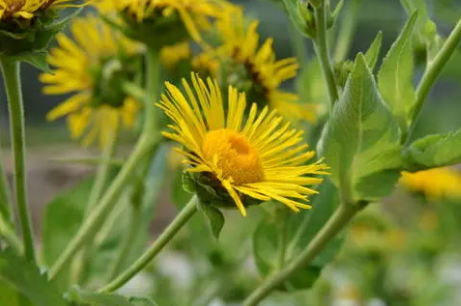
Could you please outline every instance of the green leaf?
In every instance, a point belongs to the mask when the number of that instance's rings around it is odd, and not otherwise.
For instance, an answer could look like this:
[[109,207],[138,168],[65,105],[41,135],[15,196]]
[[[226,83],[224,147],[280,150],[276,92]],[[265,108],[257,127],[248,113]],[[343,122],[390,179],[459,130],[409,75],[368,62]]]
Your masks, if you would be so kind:
[[149,298],[145,298],[133,297],[128,299],[130,300],[129,301],[135,305],[138,306],[158,306],[154,301]]
[[429,135],[413,142],[404,153],[404,158],[405,168],[412,171],[423,170],[436,167],[448,166],[461,163],[461,128],[457,131],[446,134],[439,134]]
[[365,55],[366,61],[370,70],[373,70],[378,60],[381,47],[382,43],[382,32],[380,31],[371,45]]
[[73,288],[70,293],[69,296],[71,300],[77,303],[83,303],[92,305],[97,306],[134,306],[134,304],[130,303],[127,298],[120,295],[114,294],[98,293],[87,291],[81,290],[77,288]]
[[225,221],[224,215],[222,213],[218,208],[208,205],[200,204],[200,209],[208,219],[211,229],[213,236],[217,239],[219,239],[219,236],[222,229],[224,225]]
[[379,89],[384,100],[390,107],[394,116],[396,117],[403,132],[406,133],[410,118],[410,112],[416,100],[416,95],[413,83],[414,65],[412,41],[412,34],[417,18],[417,13],[414,12],[406,24],[399,36],[390,49],[384,59],[378,74],[378,81]]
[[1,280],[0,281],[0,293],[1,301],[4,305],[13,306],[26,306],[30,305],[30,301],[29,301],[14,288],[7,283]]
[[[396,180],[389,180],[389,171],[399,172],[401,164],[400,132],[397,124],[391,113],[382,100],[371,72],[367,66],[365,57],[360,53],[357,58],[344,90],[338,102],[333,109],[331,117],[324,130],[317,149],[326,157],[326,162],[331,168],[331,178],[339,189],[343,201],[350,201],[354,202],[362,200],[371,201],[379,199],[378,194],[390,194]],[[371,177],[381,182],[380,191],[370,189],[368,184],[362,183]]]
[[[319,188],[319,194],[314,197],[312,202],[313,208],[297,214],[290,213],[286,214],[287,230],[286,258],[284,262],[287,262],[305,249],[312,239],[324,225],[333,213],[337,206],[339,201],[337,190],[328,178]],[[267,216],[261,220],[256,230],[253,235],[253,251],[256,265],[261,275],[266,276],[276,269],[279,249],[279,242],[276,237],[280,237],[280,220]],[[311,288],[320,275],[324,267],[332,261],[338,252],[342,244],[343,240],[342,236],[338,236],[329,242],[322,252],[319,253],[311,264],[294,275],[285,283],[284,289],[291,290],[298,290]]]
[[[9,250],[4,251],[0,251],[0,280],[9,285],[10,289],[12,288],[30,300],[34,306],[66,306],[65,302],[62,298],[54,283],[48,281],[46,275],[41,275],[37,267],[23,258],[19,257]],[[13,299],[10,292],[10,299]],[[2,298],[1,302],[5,302]]]
[[47,57],[48,53],[45,51],[42,52],[31,52],[18,55],[14,56],[10,56],[9,55],[8,60],[13,61],[21,61],[26,62],[35,67],[45,72],[51,73],[52,72],[47,61]]

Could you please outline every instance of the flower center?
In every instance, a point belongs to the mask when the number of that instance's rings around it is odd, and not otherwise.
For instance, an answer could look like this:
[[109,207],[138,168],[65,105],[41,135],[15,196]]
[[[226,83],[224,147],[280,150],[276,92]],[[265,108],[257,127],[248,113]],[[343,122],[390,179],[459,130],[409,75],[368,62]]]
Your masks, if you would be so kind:
[[228,179],[232,178],[235,185],[238,185],[262,181],[264,178],[264,174],[261,161],[258,153],[243,135],[227,129],[219,129],[207,133],[202,144],[202,148],[205,159],[211,162],[217,161],[217,165],[221,171],[224,179]]

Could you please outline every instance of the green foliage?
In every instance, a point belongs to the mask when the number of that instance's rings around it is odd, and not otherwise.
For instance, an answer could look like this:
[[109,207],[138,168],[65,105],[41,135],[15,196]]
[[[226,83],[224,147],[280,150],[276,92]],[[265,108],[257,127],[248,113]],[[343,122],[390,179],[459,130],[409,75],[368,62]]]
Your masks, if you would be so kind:
[[461,129],[457,131],[445,134],[429,135],[413,142],[405,151],[404,158],[405,168],[412,171],[422,170],[437,167],[447,166],[457,164],[461,162]]
[[369,69],[373,71],[378,61],[381,47],[382,43],[382,32],[380,31],[370,46],[365,55],[366,61],[368,65]]
[[[294,258],[298,253],[305,249],[310,242],[331,216],[339,203],[339,199],[337,190],[330,180],[326,180],[319,188],[319,193],[313,200],[313,206],[312,210],[302,212],[297,214],[279,210],[275,210],[275,215],[268,215],[263,217],[260,221],[253,235],[253,253],[257,267],[261,275],[265,277],[276,271],[280,266]],[[329,242],[322,252],[320,252],[313,262],[288,279],[283,289],[288,290],[299,290],[311,288],[319,277],[324,267],[333,260],[342,244],[343,238],[339,236]],[[285,258],[282,263],[278,262],[280,259],[281,246],[284,248]],[[280,236],[281,230],[286,232],[284,237]],[[280,239],[285,239],[285,243],[281,243]]]
[[407,127],[411,120],[410,113],[411,108],[416,100],[415,90],[413,84],[414,64],[413,59],[412,36],[413,31],[418,15],[414,12],[403,29],[399,36],[390,49],[384,59],[378,74],[378,83],[381,94],[384,100],[389,106],[393,114],[397,118],[401,130],[406,134]]
[[[16,302],[18,306],[24,306],[24,296],[35,306],[66,306],[65,302],[62,298],[54,283],[48,281],[46,275],[40,274],[38,267],[37,267],[8,250],[0,251],[0,283],[1,301],[3,305],[5,295],[12,303]],[[10,306],[15,306],[15,304],[4,304]]]
[[203,213],[206,217],[208,219],[213,236],[217,239],[219,239],[219,236],[222,229],[224,225],[225,221],[224,215],[222,213],[218,208],[200,203],[199,208]]
[[[395,180],[390,180],[389,171],[397,172],[401,165],[400,148],[400,134],[398,126],[391,113],[382,100],[371,72],[367,66],[365,56],[359,54],[342,95],[333,110],[331,117],[324,130],[319,148],[332,170],[332,179],[341,192],[342,200],[354,202],[361,200],[373,201],[389,194],[395,184]],[[364,183],[370,178],[374,179],[372,185]]]
[[301,1],[295,0],[283,0],[286,9],[293,23],[300,32],[304,35],[308,37],[315,37],[315,30],[313,26],[314,22],[313,17],[314,19],[312,12],[310,12],[307,6],[307,3]]
[[72,302],[81,305],[104,306],[134,306],[135,304],[130,303],[127,298],[120,295],[114,294],[98,293],[87,291],[81,290],[77,288],[73,288],[69,295]]

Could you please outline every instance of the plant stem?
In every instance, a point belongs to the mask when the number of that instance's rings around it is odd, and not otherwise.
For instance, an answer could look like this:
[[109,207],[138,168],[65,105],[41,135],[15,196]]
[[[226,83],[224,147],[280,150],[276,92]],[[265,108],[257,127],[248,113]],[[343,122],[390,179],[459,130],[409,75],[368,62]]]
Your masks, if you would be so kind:
[[192,217],[198,209],[196,208],[198,199],[196,195],[195,195],[172,222],[169,225],[145,253],[122,274],[106,286],[99,290],[99,292],[112,292],[125,284],[135,276],[139,272],[148,265],[150,261],[154,258]]
[[156,127],[157,122],[156,117],[157,110],[155,106],[156,92],[160,77],[160,71],[159,54],[158,50],[153,50],[149,49],[147,53],[147,82],[146,86],[148,92],[145,103],[146,116],[143,131],[133,151],[127,161],[101,199],[100,202],[90,214],[81,227],[78,232],[69,243],[64,251],[54,264],[49,271],[49,279],[54,278],[59,272],[73,257],[75,253],[93,237],[104,222],[103,221],[115,204],[125,187],[129,184],[130,180],[140,164],[146,156],[159,140],[159,136]]
[[317,34],[314,43],[315,50],[320,62],[324,75],[328,90],[330,101],[330,111],[338,99],[338,92],[334,74],[332,68],[329,53],[327,35],[326,12],[326,1],[320,1],[322,2],[319,7],[315,9],[315,14],[316,26]]
[[441,72],[455,51],[457,46],[461,40],[461,18],[440,50],[433,60],[433,61],[429,63],[416,91],[416,102],[411,114],[412,124],[410,131],[407,137],[407,141],[410,141],[411,136],[418,120],[425,101],[427,98],[433,86],[437,80]]
[[100,202],[90,214],[81,227],[78,232],[69,243],[64,251],[53,265],[49,271],[49,277],[50,279],[54,278],[65,265],[69,262],[80,247],[84,245],[92,238],[103,223],[104,218],[107,216],[117,201],[124,188],[129,182],[139,163],[151,147],[153,143],[152,139],[143,135],[139,139],[137,144],[127,161],[102,198]]
[[357,22],[357,16],[359,4],[359,0],[353,0],[348,2],[347,5],[346,11],[340,25],[339,30],[336,46],[333,58],[335,62],[339,62],[345,59],[350,49],[350,45],[356,28]]
[[1,153],[1,144],[0,146],[0,216],[1,214],[4,219],[7,219],[3,221],[12,222],[12,217],[11,208],[10,208],[12,204],[10,190],[8,182],[6,175],[6,172],[3,165]]
[[9,222],[9,220],[5,220],[3,215],[0,214],[0,237],[4,237],[3,238],[9,246],[19,254],[22,252],[22,246],[20,240],[19,240]]
[[[111,165],[111,161],[115,153],[118,134],[118,127],[109,137],[109,141],[103,149],[103,152],[99,160],[99,164],[96,173],[95,179],[89,196],[87,205],[84,216],[87,218],[98,202],[104,190]],[[75,266],[74,279],[77,284],[81,284],[85,278],[85,274],[83,270],[87,265],[90,257],[93,243],[93,239],[89,238],[85,246],[79,254],[75,257],[74,264]]]
[[35,257],[34,238],[27,198],[26,173],[25,139],[24,124],[24,111],[22,94],[21,90],[20,69],[20,62],[12,62],[5,59],[0,59],[3,73],[5,87],[7,92],[10,118],[11,138],[13,146],[14,162],[14,172],[15,192],[18,211],[22,232],[25,256],[28,261],[35,263],[36,259]]
[[355,205],[340,205],[333,215],[325,225],[313,239],[309,244],[306,249],[301,252],[280,271],[267,279],[243,302],[242,306],[255,306],[274,290],[283,284],[290,277],[304,267],[305,267],[322,251],[329,241],[335,237],[348,223],[353,217],[359,209],[359,207]]

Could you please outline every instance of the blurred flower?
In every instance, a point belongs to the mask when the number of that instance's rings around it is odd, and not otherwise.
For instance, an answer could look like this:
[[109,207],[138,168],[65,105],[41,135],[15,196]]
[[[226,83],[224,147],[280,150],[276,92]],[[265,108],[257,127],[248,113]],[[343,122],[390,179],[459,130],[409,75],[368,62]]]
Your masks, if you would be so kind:
[[50,111],[47,115],[47,120],[54,120],[61,117],[66,116],[72,138],[84,137],[84,144],[89,146],[97,137],[101,146],[106,145],[120,125],[130,128],[134,126],[140,105],[137,101],[126,95],[122,88],[124,82],[133,80],[137,67],[132,66],[136,61],[136,56],[140,50],[139,45],[125,38],[100,20],[93,16],[88,16],[84,18],[76,18],[71,25],[70,29],[75,41],[63,34],[57,36],[59,47],[52,49],[47,61],[57,69],[52,73],[45,73],[40,76],[40,80],[47,84],[44,88],[44,93],[54,95],[74,93],[71,97]]
[[150,29],[150,33],[158,31],[159,34],[168,33],[177,25],[185,29],[194,40],[198,42],[202,41],[200,31],[206,29],[210,26],[208,18],[220,18],[225,7],[233,5],[224,0],[102,0],[95,5],[105,12],[113,11],[122,12],[129,18],[139,24],[147,22]]
[[184,41],[170,46],[166,46],[161,49],[160,53],[160,57],[161,61],[168,70],[174,69],[174,67],[178,65],[178,63],[184,60],[190,59],[192,55],[190,47],[188,42]]
[[432,231],[436,230],[439,224],[439,218],[436,212],[427,209],[422,212],[419,218],[419,228],[424,231]]
[[[208,79],[206,83],[196,75],[192,75],[192,87],[183,79],[183,86],[188,96],[184,96],[176,86],[166,82],[167,94],[162,95],[160,106],[175,124],[170,126],[173,132],[163,132],[164,136],[176,141],[185,147],[180,152],[187,158],[186,163],[191,165],[190,172],[206,175],[219,184],[222,190],[231,197],[243,216],[247,215],[242,197],[246,196],[261,201],[278,200],[297,212],[301,208],[311,208],[304,202],[308,196],[317,192],[304,186],[320,184],[323,179],[304,176],[305,175],[327,174],[328,167],[320,161],[309,165],[304,164],[314,156],[315,151],[306,151],[308,145],[303,143],[302,132],[290,128],[290,123],[282,124],[282,118],[277,116],[276,111],[270,111],[266,106],[258,116],[256,103],[252,105],[248,118],[244,124],[246,104],[245,93],[239,93],[234,87],[229,87],[228,102],[224,105],[219,86],[215,80]],[[226,114],[224,108],[228,109]]]
[[453,199],[461,199],[461,174],[456,170],[448,168],[436,168],[427,170],[414,173],[402,172],[402,176],[400,182],[403,186],[412,192],[420,192],[427,198],[430,200]]
[[406,236],[404,231],[397,228],[381,230],[373,227],[369,225],[360,224],[356,224],[351,227],[350,236],[352,241],[359,249],[375,253],[384,253],[390,251],[394,251],[401,250],[405,246]]
[[25,19],[29,20],[35,17],[39,13],[44,10],[49,8],[54,9],[61,9],[67,7],[75,7],[77,3],[81,4],[89,1],[63,0],[0,0],[0,20],[3,22],[13,21],[15,19]]
[[[217,29],[222,40],[222,44],[217,47],[216,54],[224,58],[229,58],[244,67],[245,73],[237,72],[235,77],[232,76],[228,77],[231,85],[235,82],[251,80],[251,89],[245,91],[251,92],[250,97],[256,101],[263,100],[271,107],[277,109],[283,115],[290,118],[299,118],[306,119],[312,122],[315,121],[315,109],[312,105],[304,104],[298,104],[299,97],[295,94],[280,90],[281,84],[286,81],[295,77],[299,68],[299,65],[296,58],[286,58],[281,60],[277,60],[272,46],[274,39],[268,38],[260,47],[259,40],[259,34],[257,33],[258,21],[255,20],[248,24],[248,20],[244,16],[243,11],[239,8],[232,7],[227,10],[223,17],[216,22]],[[210,67],[210,71],[216,71],[216,69]],[[223,64],[228,64],[224,60]],[[210,50],[206,52],[214,52]]]

